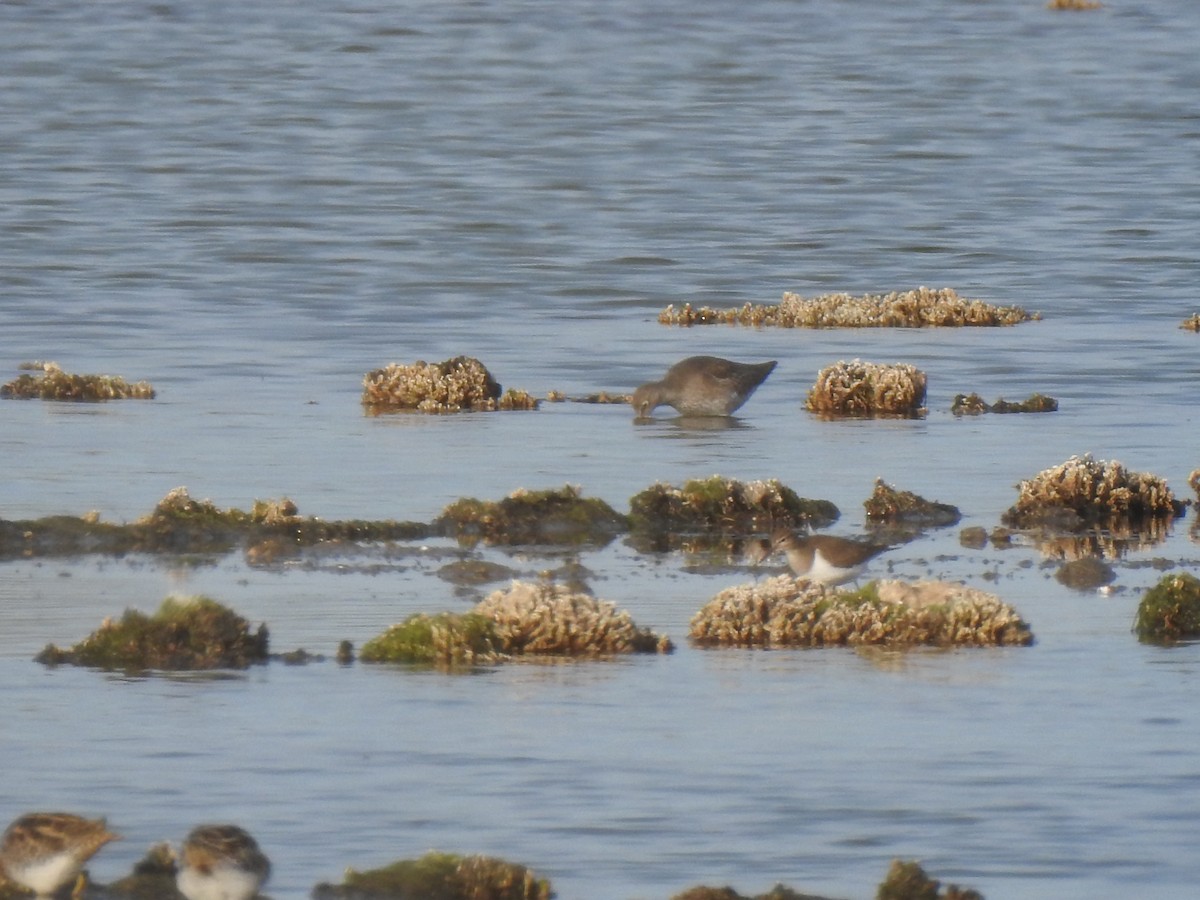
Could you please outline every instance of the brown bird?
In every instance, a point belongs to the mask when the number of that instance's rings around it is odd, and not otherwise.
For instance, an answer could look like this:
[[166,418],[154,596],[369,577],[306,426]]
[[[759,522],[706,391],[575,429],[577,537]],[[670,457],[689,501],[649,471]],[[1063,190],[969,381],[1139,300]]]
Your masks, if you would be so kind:
[[659,405],[669,405],[685,416],[728,416],[742,406],[775,368],[776,361],[757,363],[741,363],[711,356],[693,356],[678,362],[670,368],[662,380],[643,384],[635,390],[630,402],[637,418],[647,418]]
[[176,878],[177,889],[189,900],[249,900],[257,895],[260,887],[270,876],[270,862],[251,835],[237,825],[202,825],[192,830],[183,843]]
[[118,840],[120,836],[109,831],[103,819],[90,820],[68,813],[30,813],[20,817],[7,828],[0,840],[0,874],[33,891],[39,898],[52,896],[68,884],[74,882],[73,896],[82,889],[80,873],[84,864],[107,843]]
[[799,536],[787,529],[779,529],[773,535],[771,545],[773,553],[781,551],[786,554],[789,565],[797,577],[829,585],[841,584],[856,579],[871,559],[891,548],[886,546],[829,535],[811,535]]

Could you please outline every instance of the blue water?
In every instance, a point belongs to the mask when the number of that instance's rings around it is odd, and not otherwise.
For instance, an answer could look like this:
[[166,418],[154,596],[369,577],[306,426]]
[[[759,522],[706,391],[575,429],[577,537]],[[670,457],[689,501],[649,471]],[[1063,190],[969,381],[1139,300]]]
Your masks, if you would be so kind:
[[[1162,476],[1183,500],[1196,467],[1198,336],[1177,326],[1197,309],[1200,124],[1195,105],[1200,6],[1181,0],[1055,14],[1035,0],[688,3],[135,3],[43,1],[0,5],[0,381],[33,358],[154,383],[158,400],[98,405],[0,402],[0,518],[97,511],[107,521],[133,521],[179,484],[226,507],[287,495],[309,516],[429,520],[454,499],[572,483],[622,509],[645,486],[700,476],[773,478],[843,510],[834,532],[856,534],[875,478],[960,507],[966,525],[996,526],[1020,480],[1083,452]],[[680,644],[674,656],[605,664],[513,668],[462,678],[357,666],[267,667],[236,678],[122,678],[31,663],[44,643],[71,644],[126,607],[153,610],[167,593],[208,593],[271,629],[273,647],[330,653],[343,637],[360,643],[414,610],[465,609],[470,600],[436,573],[462,555],[506,563],[530,579],[563,559],[535,551],[464,550],[437,540],[390,558],[348,555],[273,569],[250,568],[238,555],[210,562],[97,558],[0,562],[0,687],[8,710],[0,735],[0,818],[43,807],[105,815],[126,837],[92,862],[99,881],[122,876],[150,845],[210,820],[234,820],[254,833],[274,862],[273,897],[305,897],[314,883],[433,849],[504,856],[550,877],[562,900],[662,899],[700,882],[760,893],[779,881],[809,892],[866,899],[896,856],[994,897],[1192,897],[1200,872],[1190,840],[1200,819],[1196,649],[1142,648],[1128,631],[1139,596],[1169,566],[1200,569],[1191,511],[1164,542],[1125,554],[1111,594],[1071,592],[1036,546],[964,551],[955,528],[930,534],[887,555],[872,574],[958,579],[998,593],[1028,618],[1039,641],[1027,650],[905,654],[700,652],[685,643],[688,619],[720,589],[755,576],[615,546],[582,554],[594,591]],[[531,414],[366,417],[358,403],[362,375],[391,361],[477,356],[507,388],[626,392],[693,352],[781,362],[730,429],[695,430],[668,419],[636,427],[623,407],[552,403]],[[1008,329],[791,331],[657,325],[664,305],[775,303],[783,292],[886,292],[923,284],[1043,313],[1043,320]],[[818,369],[853,358],[915,364],[929,375],[929,416],[916,422],[821,422],[802,410]],[[951,398],[965,392],[1019,400],[1038,390],[1060,400],[1057,414],[954,419]]]

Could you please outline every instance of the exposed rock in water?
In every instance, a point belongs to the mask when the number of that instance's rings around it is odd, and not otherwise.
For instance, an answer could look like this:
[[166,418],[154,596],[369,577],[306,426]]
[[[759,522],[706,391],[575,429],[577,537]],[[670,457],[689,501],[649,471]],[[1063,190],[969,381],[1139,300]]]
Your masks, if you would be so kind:
[[925,373],[908,364],[889,365],[866,362],[856,359],[850,362],[841,361],[820,371],[816,382],[807,395],[806,409],[830,417],[870,417],[874,416],[917,417],[923,415],[927,380]]

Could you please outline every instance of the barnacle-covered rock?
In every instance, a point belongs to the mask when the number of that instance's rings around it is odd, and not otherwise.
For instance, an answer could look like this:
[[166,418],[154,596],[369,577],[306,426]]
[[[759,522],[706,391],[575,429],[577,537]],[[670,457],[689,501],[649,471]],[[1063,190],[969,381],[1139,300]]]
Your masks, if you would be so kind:
[[1096,460],[1088,454],[1072,457],[1065,462],[1018,484],[1019,495],[1016,504],[1004,513],[1002,521],[1013,528],[1047,524],[1068,531],[1092,525],[1137,527],[1146,522],[1171,519],[1184,513],[1184,504],[1176,500],[1164,480],[1151,474],[1130,472],[1120,462]]
[[207,596],[183,599],[168,598],[153,616],[129,609],[119,621],[105,620],[97,631],[67,651],[49,644],[36,660],[50,665],[67,664],[122,671],[240,669],[268,660],[268,634],[265,624],[252,633],[247,620]]
[[841,515],[836,506],[829,501],[800,498],[792,489],[773,479],[744,482],[714,475],[706,479],[692,479],[679,487],[657,483],[635,495],[630,502],[630,522],[637,538],[643,543],[650,537],[672,535],[726,535],[743,536],[758,533],[769,533],[778,526],[797,528],[803,526],[822,527],[833,523]]
[[564,585],[549,582],[534,583],[515,581],[507,588],[492,593],[467,613],[417,614],[363,645],[358,659],[364,662],[393,662],[427,664],[449,667],[490,664],[520,658],[557,657],[604,657],[628,653],[672,652],[671,640],[636,626],[627,612],[617,609],[614,604],[572,591]]
[[101,401],[117,399],[154,399],[155,391],[149,383],[143,381],[131,384],[119,376],[99,375],[77,375],[64,372],[55,362],[22,364],[22,369],[40,370],[40,375],[22,374],[12,381],[0,387],[0,398],[19,399],[36,399],[62,401]]
[[1034,392],[1026,401],[1014,402],[1000,398],[993,404],[987,404],[976,392],[969,395],[957,394],[952,402],[951,411],[955,416],[978,415],[986,413],[1006,414],[1011,413],[1040,413],[1058,411],[1058,402],[1054,398]]
[[360,872],[347,868],[341,885],[317,884],[312,893],[314,900],[550,900],[554,895],[549,881],[538,877],[526,867],[495,858],[475,855],[467,856],[432,851],[417,859],[398,861],[382,868]]
[[509,587],[492,593],[474,608],[474,612],[491,620],[503,651],[512,656],[609,656],[617,654],[669,652],[674,648],[668,639],[635,625],[629,614],[607,601],[598,600],[588,595],[571,591],[568,587],[552,582],[531,582],[513,581]]
[[500,501],[485,501],[472,498],[462,498],[447,506],[432,525],[438,533],[462,539],[481,539],[492,544],[515,545],[545,544],[560,545],[603,545],[628,529],[628,520],[601,499],[583,497],[579,487],[567,485],[562,488],[534,491],[519,489]]
[[935,289],[920,287],[914,290],[877,295],[867,294],[859,296],[837,293],[807,299],[796,293],[785,292],[779,305],[746,305],[719,311],[708,307],[694,308],[688,303],[678,310],[671,304],[658,316],[659,322],[672,325],[733,324],[797,328],[863,327],[992,326],[1011,325],[1041,317],[1017,307],[1003,307],[961,297],[951,288]]
[[417,362],[410,365],[394,363],[366,374],[363,380],[362,404],[370,414],[404,409],[427,412],[490,411],[500,409],[536,409],[539,402],[525,392],[510,390],[502,396],[501,387],[479,360],[464,355],[438,363]]
[[877,478],[872,496],[863,502],[868,522],[937,527],[942,527],[955,524],[962,518],[959,509],[953,505],[928,500],[908,491],[899,491]]
[[892,416],[915,417],[923,414],[927,380],[925,373],[908,364],[884,365],[856,360],[849,362],[841,361],[820,371],[815,384],[809,391],[806,402],[806,409],[828,417],[871,416]]
[[1134,629],[1140,641],[1151,643],[1169,643],[1200,638],[1200,580],[1188,573],[1167,575],[1145,594],[1139,604],[1135,620]]
[[732,587],[721,592],[692,618],[689,638],[699,646],[798,647],[878,644],[892,646],[924,645],[965,646],[1026,645],[1034,641],[1029,627],[1013,609],[992,595],[962,585],[943,582],[921,582],[879,581],[856,591],[841,591],[784,575],[760,582]]

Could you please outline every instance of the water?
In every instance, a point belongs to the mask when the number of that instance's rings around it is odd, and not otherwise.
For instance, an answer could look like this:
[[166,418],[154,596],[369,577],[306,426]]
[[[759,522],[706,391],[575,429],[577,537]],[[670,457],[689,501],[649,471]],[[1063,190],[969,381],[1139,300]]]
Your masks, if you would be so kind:
[[[94,509],[111,522],[137,519],[178,484],[225,507],[289,495],[307,515],[428,520],[454,499],[572,483],[620,508],[648,484],[700,476],[771,477],[842,508],[836,532],[855,534],[875,477],[962,508],[965,525],[995,526],[1020,480],[1084,451],[1163,476],[1181,498],[1196,460],[1197,337],[1176,327],[1195,307],[1200,141],[1195,3],[1176,0],[1057,15],[1030,1],[655,3],[91,3],[0,6],[0,373],[32,358],[154,383],[160,399],[98,406],[0,403],[0,515],[9,520]],[[304,897],[315,882],[435,849],[503,855],[550,877],[563,900],[661,899],[699,882],[759,893],[778,881],[831,896],[869,897],[892,857],[920,858],[932,874],[1001,897],[1191,896],[1200,873],[1190,839],[1199,818],[1195,648],[1142,648],[1128,631],[1140,592],[1161,577],[1151,559],[1198,568],[1189,517],[1161,545],[1123,557],[1113,594],[1078,594],[1058,585],[1036,549],[964,551],[953,528],[892,551],[875,573],[960,579],[998,592],[1031,622],[1039,643],[1026,650],[903,654],[698,652],[683,641],[690,616],[719,590],[752,574],[696,569],[680,556],[645,557],[620,544],[581,556],[596,592],[682,645],[672,657],[546,668],[519,666],[469,678],[361,667],[275,665],[234,678],[124,678],[30,663],[44,643],[71,644],[126,607],[153,610],[167,593],[209,593],[272,630],[273,646],[331,653],[342,637],[360,643],[415,610],[462,609],[470,602],[435,572],[466,552],[439,541],[394,560],[328,559],[316,568],[251,569],[236,556],[202,565],[140,558],[18,561],[0,565],[3,817],[40,807],[104,814],[127,836],[92,863],[99,881],[124,875],[150,844],[214,819],[249,827],[275,862],[272,896]],[[507,388],[628,391],[688,354],[781,361],[732,429],[697,431],[667,420],[636,428],[623,407],[556,404],[525,415],[366,418],[358,403],[361,375],[388,362],[476,355]],[[1001,330],[792,332],[725,328],[667,329],[653,320],[666,303],[776,302],[782,292],[906,290],[921,283],[1043,312],[1044,321]],[[852,357],[917,365],[929,374],[929,417],[917,422],[817,422],[801,406],[819,368]],[[956,392],[1020,400],[1037,390],[1060,399],[1058,414],[955,420],[947,411]],[[533,577],[560,557],[477,551]]]

